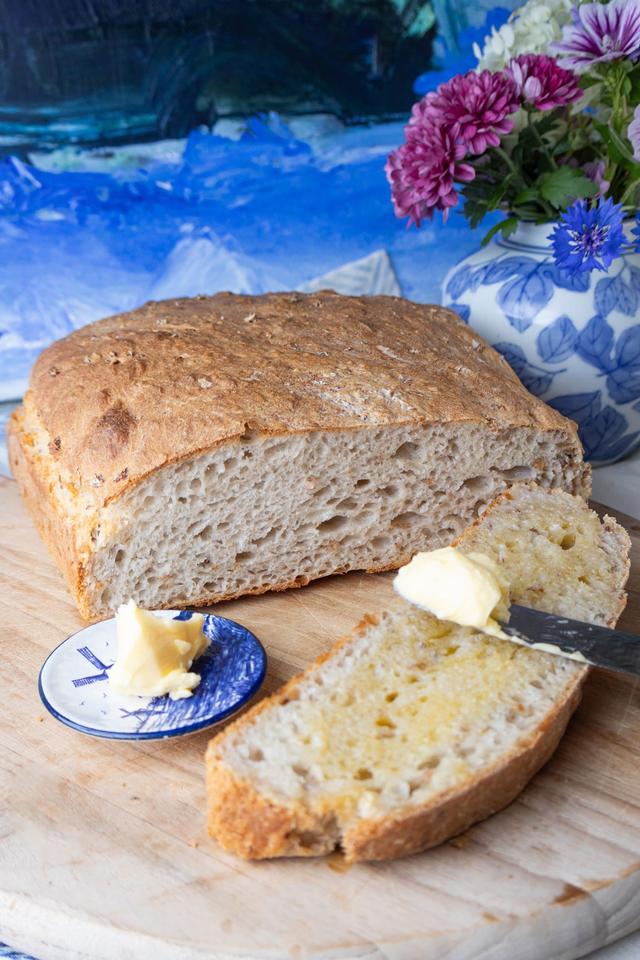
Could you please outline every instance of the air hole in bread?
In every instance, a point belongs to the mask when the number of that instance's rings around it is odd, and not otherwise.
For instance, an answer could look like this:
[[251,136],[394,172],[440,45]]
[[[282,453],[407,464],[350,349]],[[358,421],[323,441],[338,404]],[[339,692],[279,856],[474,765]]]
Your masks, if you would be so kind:
[[322,534],[334,532],[345,526],[347,522],[347,517],[340,515],[336,515],[329,519],[320,523],[318,526],[318,532]]
[[387,715],[382,715],[377,718],[376,723],[376,727],[387,728],[392,730],[396,730],[396,725]]
[[502,478],[510,484],[520,480],[527,480],[535,478],[535,471],[531,466],[523,465],[518,465],[501,471]]
[[262,762],[264,759],[264,754],[262,750],[258,748],[251,748],[249,752],[249,759],[254,762]]
[[249,550],[246,551],[242,551],[236,554],[235,559],[235,563],[241,563],[247,560],[252,558],[254,555],[253,551]]
[[121,548],[115,553],[114,561],[116,565],[120,565],[123,561],[125,557],[125,551]]
[[414,443],[410,441],[406,441],[397,448],[394,455],[397,458],[404,460],[414,459],[419,449],[418,444]]
[[398,692],[396,691],[392,691],[386,695],[385,700],[390,703],[395,701],[396,700],[398,696]]
[[396,527],[404,528],[412,526],[417,521],[422,520],[419,514],[413,511],[404,511],[394,517],[391,521],[391,526]]
[[270,458],[276,455],[282,450],[285,445],[284,443],[277,443],[265,448],[264,453],[265,457]]
[[481,494],[489,492],[493,487],[493,482],[490,476],[477,476],[465,480],[462,485],[462,489],[466,490],[473,494]]
[[563,550],[568,550],[575,546],[576,540],[575,534],[571,533],[567,533],[561,538],[560,545]]
[[393,497],[397,495],[398,489],[396,485],[392,484],[388,484],[378,489],[378,495],[380,496]]
[[358,505],[356,500],[350,497],[341,500],[337,505],[338,510],[351,510],[355,509]]
[[198,490],[202,487],[202,482],[201,478],[196,476],[191,479],[190,484],[190,489],[194,492]]
[[212,532],[212,528],[210,524],[208,524],[194,535],[200,539],[207,539],[211,537]]
[[452,527],[446,527],[438,531],[438,540],[444,543],[449,543],[454,537],[457,531]]
[[373,775],[370,769],[366,768],[360,768],[354,775],[354,779],[361,781],[368,780],[372,779]]
[[388,536],[382,535],[374,537],[371,541],[371,545],[376,549],[381,549],[386,547],[390,545],[391,540]]
[[418,764],[417,770],[419,770],[432,769],[430,770],[436,769],[439,765],[441,761],[441,756],[430,756]]
[[370,480],[366,478],[362,478],[357,481],[355,485],[356,488],[359,489],[363,488],[369,485],[370,484]]

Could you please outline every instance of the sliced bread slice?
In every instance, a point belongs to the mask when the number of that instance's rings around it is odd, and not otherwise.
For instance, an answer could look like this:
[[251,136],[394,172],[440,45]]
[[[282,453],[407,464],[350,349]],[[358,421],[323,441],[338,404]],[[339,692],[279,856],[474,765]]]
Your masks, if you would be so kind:
[[[209,831],[225,848],[245,858],[320,855],[341,847],[348,861],[396,858],[434,846],[510,803],[554,751],[577,704],[589,668],[444,622],[401,601],[380,617],[366,616],[352,635],[341,640],[307,670],[212,740],[207,751]],[[461,549],[487,552],[502,565],[511,586],[512,599],[591,621],[613,624],[624,605],[629,543],[626,532],[610,518],[601,522],[584,501],[569,494],[520,485],[500,497],[457,543]]]

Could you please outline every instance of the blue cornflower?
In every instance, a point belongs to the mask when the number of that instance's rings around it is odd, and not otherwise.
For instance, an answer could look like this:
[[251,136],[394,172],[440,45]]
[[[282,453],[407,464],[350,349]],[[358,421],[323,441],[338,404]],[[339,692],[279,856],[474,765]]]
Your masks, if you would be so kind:
[[589,271],[596,269],[606,271],[614,259],[629,250],[623,230],[622,204],[615,204],[611,198],[604,200],[600,197],[598,203],[590,206],[583,200],[577,200],[563,213],[553,232],[548,238],[551,242],[555,261],[557,265],[571,274]]
[[631,232],[635,239],[633,244],[635,252],[640,253],[640,210],[636,215],[635,222],[635,226]]

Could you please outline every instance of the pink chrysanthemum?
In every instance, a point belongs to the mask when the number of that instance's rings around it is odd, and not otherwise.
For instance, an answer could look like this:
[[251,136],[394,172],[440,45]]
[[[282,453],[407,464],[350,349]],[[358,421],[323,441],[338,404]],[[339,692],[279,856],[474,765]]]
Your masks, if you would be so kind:
[[633,149],[633,155],[635,160],[640,162],[640,105],[635,108],[635,109],[633,118],[628,128],[628,137]]
[[428,116],[435,124],[443,126],[467,146],[470,153],[479,154],[500,144],[500,136],[509,132],[514,124],[508,117],[517,110],[520,104],[514,81],[504,73],[493,73],[487,69],[479,73],[472,71],[462,75],[457,75],[437,89],[435,93],[424,98],[419,110],[420,123]]
[[518,93],[522,99],[541,111],[549,110],[575,102],[583,95],[579,85],[579,79],[575,73],[560,66],[554,58],[545,55],[533,54],[525,54],[512,59],[505,72],[513,79]]
[[445,129],[428,124],[414,125],[407,129],[407,141],[389,155],[385,170],[391,189],[395,213],[399,217],[409,217],[409,222],[419,226],[424,218],[432,219],[435,210],[442,210],[445,222],[450,208],[456,205],[458,196],[454,183],[469,181],[475,178],[475,172],[471,166],[461,162],[466,153],[465,145],[456,142],[452,134]]
[[572,8],[572,22],[564,27],[561,41],[551,44],[551,49],[561,55],[563,64],[579,73],[584,72],[595,64],[625,58],[636,60],[640,57],[640,0],[613,0],[609,3],[587,3]]

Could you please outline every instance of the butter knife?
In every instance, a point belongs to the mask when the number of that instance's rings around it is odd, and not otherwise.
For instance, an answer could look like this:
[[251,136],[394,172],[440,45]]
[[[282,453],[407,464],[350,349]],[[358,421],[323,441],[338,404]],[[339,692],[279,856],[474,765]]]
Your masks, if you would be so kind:
[[576,660],[591,665],[614,671],[640,675],[640,636],[625,632],[558,616],[514,604],[510,609],[509,624],[500,624],[501,628],[510,638],[534,649]]

